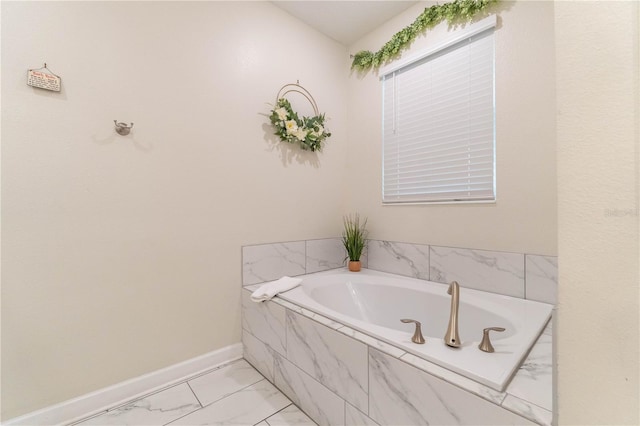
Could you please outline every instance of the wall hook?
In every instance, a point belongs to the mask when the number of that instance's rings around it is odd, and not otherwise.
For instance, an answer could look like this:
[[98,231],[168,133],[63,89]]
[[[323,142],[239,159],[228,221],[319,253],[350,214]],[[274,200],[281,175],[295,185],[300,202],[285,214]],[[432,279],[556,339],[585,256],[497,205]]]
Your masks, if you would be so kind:
[[123,136],[125,136],[129,134],[131,129],[134,125],[133,121],[130,125],[126,125],[126,123],[118,122],[116,121],[118,120],[114,120],[115,125],[115,129],[117,133]]

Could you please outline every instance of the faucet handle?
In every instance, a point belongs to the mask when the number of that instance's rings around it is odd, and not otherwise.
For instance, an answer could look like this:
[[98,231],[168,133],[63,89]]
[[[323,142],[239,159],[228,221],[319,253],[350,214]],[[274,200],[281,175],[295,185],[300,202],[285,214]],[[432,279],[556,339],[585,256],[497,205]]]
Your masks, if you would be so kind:
[[414,334],[411,339],[413,343],[420,344],[424,344],[425,340],[422,334],[421,329],[421,323],[418,321],[411,319],[401,319],[400,321],[404,323],[415,323],[416,326]]
[[478,348],[482,351],[492,353],[495,351],[491,343],[489,336],[490,331],[504,332],[506,328],[498,327],[490,327],[483,329],[483,337],[481,342]]

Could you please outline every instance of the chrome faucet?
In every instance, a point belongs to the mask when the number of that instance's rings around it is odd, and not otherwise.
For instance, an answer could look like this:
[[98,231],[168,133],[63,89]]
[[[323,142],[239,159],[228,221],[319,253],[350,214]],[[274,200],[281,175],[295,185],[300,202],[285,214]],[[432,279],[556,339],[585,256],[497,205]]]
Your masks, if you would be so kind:
[[458,318],[459,296],[459,285],[456,281],[452,281],[448,289],[447,293],[452,296],[451,299],[451,307],[448,327],[444,339],[445,344],[451,347],[457,348],[461,346],[461,343],[458,330]]

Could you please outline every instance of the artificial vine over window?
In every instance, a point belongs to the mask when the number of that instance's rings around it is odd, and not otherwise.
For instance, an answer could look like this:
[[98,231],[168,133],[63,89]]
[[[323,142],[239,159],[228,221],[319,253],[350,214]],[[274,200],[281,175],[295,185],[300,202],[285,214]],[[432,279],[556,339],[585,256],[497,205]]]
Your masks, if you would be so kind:
[[377,68],[394,57],[402,50],[408,47],[418,35],[427,30],[432,28],[446,19],[449,23],[465,21],[468,21],[478,13],[486,9],[489,5],[499,0],[455,0],[453,1],[439,5],[435,5],[425,9],[412,24],[406,27],[397,33],[378,51],[374,53],[370,51],[361,51],[354,55],[352,65],[352,69],[360,71],[366,71],[372,68]]

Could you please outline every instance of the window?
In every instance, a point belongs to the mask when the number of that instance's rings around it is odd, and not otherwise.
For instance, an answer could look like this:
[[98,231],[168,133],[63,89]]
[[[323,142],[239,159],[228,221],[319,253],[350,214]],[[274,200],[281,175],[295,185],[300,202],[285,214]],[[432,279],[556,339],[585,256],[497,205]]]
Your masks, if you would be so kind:
[[383,203],[393,203],[480,201],[495,201],[495,123],[494,92],[494,39],[495,15],[454,34],[454,38],[444,45],[382,70],[383,92]]

